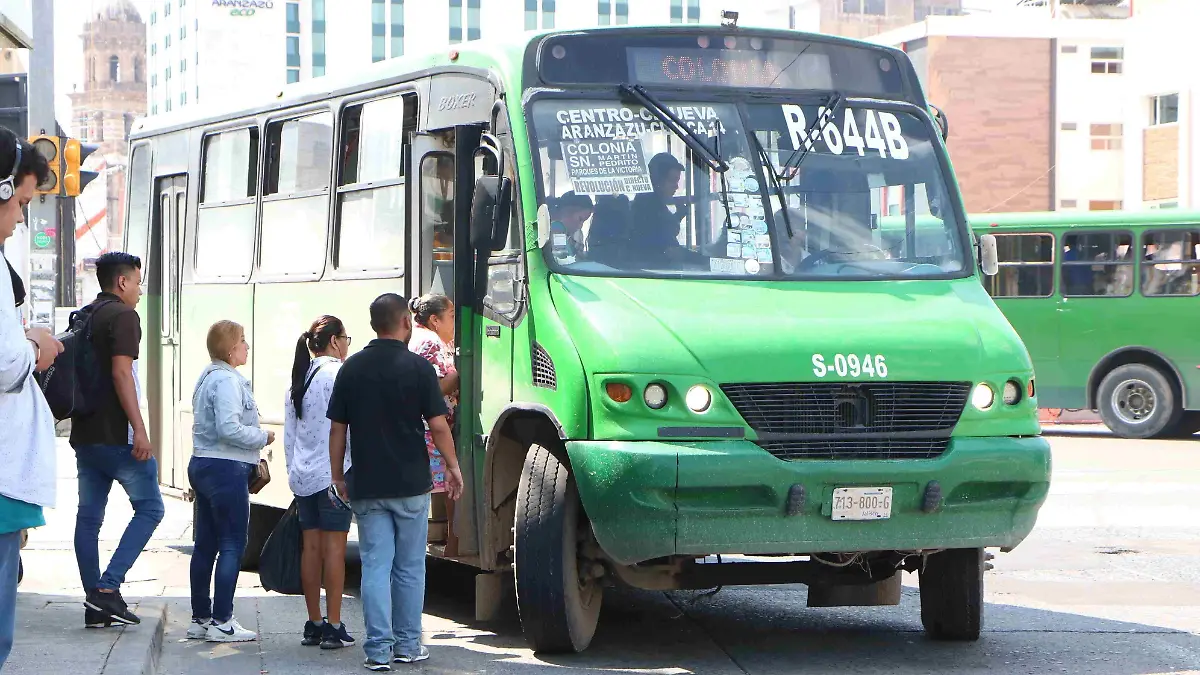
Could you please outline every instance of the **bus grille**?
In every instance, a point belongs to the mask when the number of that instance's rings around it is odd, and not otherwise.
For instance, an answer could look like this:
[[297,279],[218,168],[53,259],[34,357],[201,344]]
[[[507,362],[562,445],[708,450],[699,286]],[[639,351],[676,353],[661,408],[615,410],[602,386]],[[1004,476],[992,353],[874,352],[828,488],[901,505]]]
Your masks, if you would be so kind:
[[950,434],[965,407],[971,384],[962,382],[871,382],[867,383],[772,383],[726,384],[721,387],[738,411],[759,436],[758,445],[782,459],[816,458],[835,459],[907,459],[936,457],[947,449]]

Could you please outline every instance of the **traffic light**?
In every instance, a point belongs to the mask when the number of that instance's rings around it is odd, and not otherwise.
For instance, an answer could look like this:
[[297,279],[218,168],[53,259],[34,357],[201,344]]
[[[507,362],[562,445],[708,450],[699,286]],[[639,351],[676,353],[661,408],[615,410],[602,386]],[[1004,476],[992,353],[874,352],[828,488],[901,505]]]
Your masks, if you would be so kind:
[[56,136],[46,135],[37,135],[29,139],[34,148],[46,159],[51,169],[46,180],[37,184],[35,191],[39,194],[59,195],[61,189],[62,160],[61,145],[62,139]]
[[62,177],[65,196],[72,197],[79,196],[82,190],[93,180],[98,177],[99,173],[95,171],[84,170],[80,167],[84,160],[99,148],[98,144],[83,143],[76,139],[67,138],[63,147],[64,169]]

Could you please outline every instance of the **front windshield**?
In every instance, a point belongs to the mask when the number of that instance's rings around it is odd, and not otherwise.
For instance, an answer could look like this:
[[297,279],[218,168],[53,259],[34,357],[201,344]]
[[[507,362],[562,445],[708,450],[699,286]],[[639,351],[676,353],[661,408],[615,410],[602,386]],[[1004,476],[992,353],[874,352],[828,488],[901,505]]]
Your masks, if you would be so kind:
[[621,276],[797,278],[916,278],[961,273],[966,269],[960,227],[948,204],[941,170],[926,123],[903,111],[847,105],[836,110],[827,124],[814,124],[821,106],[780,103],[739,104],[665,100],[666,107],[730,167],[718,174],[640,104],[614,100],[542,99],[532,104],[532,123],[543,190],[552,219],[549,231],[538,231],[549,264],[561,272]]

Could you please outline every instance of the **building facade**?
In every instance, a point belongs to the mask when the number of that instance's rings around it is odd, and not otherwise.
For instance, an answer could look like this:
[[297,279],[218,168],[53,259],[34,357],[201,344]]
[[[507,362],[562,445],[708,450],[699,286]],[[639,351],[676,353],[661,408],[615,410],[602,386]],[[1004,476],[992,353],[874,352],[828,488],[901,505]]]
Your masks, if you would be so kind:
[[1128,78],[1126,63],[1127,20],[1056,19],[1040,8],[993,15],[931,16],[924,21],[877,36],[873,40],[903,48],[911,57],[931,103],[944,110],[951,131],[947,142],[969,212],[1120,209],[1125,206],[1126,113]]
[[73,136],[100,148],[85,161],[85,167],[99,173],[76,200],[75,219],[76,280],[82,284],[80,298],[89,298],[97,291],[93,274],[85,273],[89,262],[105,251],[121,249],[124,217],[126,155],[129,135],[135,121],[147,113],[146,26],[139,12],[130,0],[114,0],[86,21],[81,37],[84,65],[82,87],[71,94]]

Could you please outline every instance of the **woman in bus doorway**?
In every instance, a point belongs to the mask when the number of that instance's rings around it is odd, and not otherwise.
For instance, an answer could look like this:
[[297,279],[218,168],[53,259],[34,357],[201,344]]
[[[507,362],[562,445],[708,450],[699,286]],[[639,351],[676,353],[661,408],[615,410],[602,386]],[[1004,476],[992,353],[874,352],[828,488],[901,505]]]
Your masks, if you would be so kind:
[[[329,448],[330,422],[326,415],[337,374],[348,353],[351,342],[342,322],[334,316],[325,315],[317,319],[297,341],[289,391],[285,400],[284,444],[289,485],[297,500],[303,540],[301,578],[309,617],[304,626],[302,644],[306,646],[320,645],[322,649],[338,649],[355,643],[341,619],[342,594],[344,589],[346,544],[352,516],[350,511],[336,505],[328,491],[332,484]],[[322,578],[326,595],[327,616],[321,613]],[[350,455],[345,454],[344,471],[349,471]]]
[[202,371],[193,394],[193,455],[188,468],[188,477],[195,494],[195,541],[190,570],[193,619],[187,631],[188,639],[206,639],[213,642],[243,642],[257,639],[257,634],[242,627],[233,616],[233,598],[246,545],[249,514],[249,482],[264,447],[274,442],[274,433],[259,428],[259,414],[250,382],[236,370],[247,363],[249,348],[242,325],[222,319],[211,326],[207,336],[207,348],[212,362]]
[[[450,412],[447,420],[453,430],[459,390],[459,376],[455,366],[455,350],[453,344],[455,333],[455,311],[453,303],[446,295],[428,294],[411,301],[410,305],[415,323],[409,345],[410,351],[433,364]],[[450,556],[457,554],[457,538],[453,531],[453,500],[445,499],[445,462],[440,452],[436,448],[427,425],[425,435],[433,479],[433,510],[435,520],[443,508],[446,516],[445,555]]]

